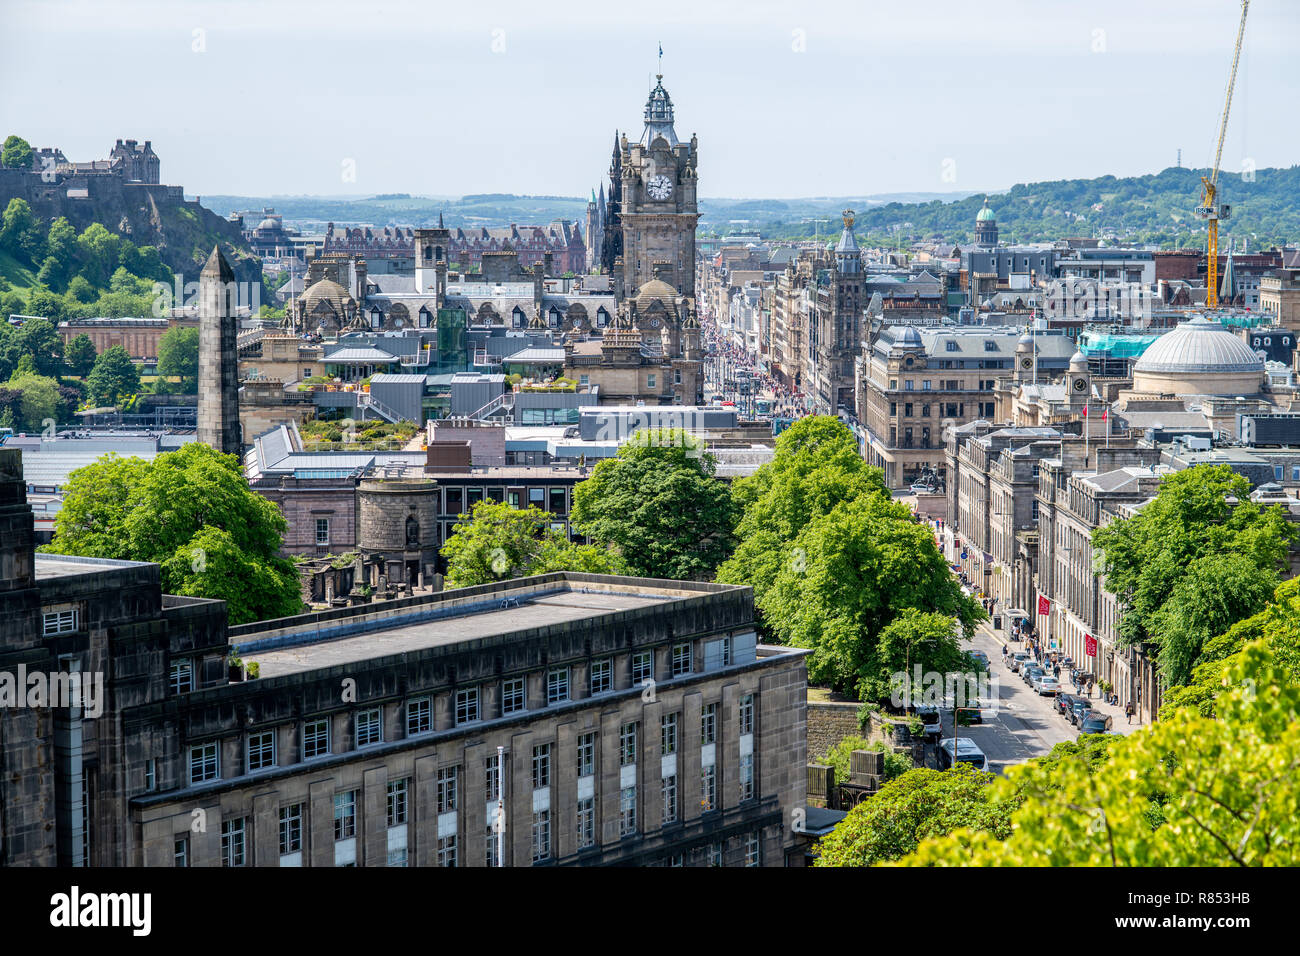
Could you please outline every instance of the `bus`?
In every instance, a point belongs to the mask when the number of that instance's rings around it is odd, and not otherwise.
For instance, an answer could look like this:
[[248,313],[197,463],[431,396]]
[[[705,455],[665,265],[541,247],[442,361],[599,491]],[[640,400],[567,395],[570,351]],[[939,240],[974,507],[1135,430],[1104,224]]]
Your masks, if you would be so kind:
[[940,769],[948,769],[959,763],[970,764],[975,770],[988,771],[987,757],[972,739],[966,737],[944,738],[940,743],[939,752]]
[[771,415],[771,403],[769,400],[759,399],[755,403],[755,409],[757,415],[764,416]]

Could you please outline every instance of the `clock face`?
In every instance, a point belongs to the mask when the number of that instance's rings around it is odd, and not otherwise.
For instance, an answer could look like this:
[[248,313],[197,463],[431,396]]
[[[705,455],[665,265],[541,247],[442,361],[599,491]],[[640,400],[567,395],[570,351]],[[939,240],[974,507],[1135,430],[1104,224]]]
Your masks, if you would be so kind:
[[647,183],[647,193],[650,198],[656,200],[665,200],[671,196],[673,184],[669,177],[661,174],[650,178]]
[[1087,388],[1087,384],[1086,380],[1082,379],[1076,379],[1073,386],[1075,390],[1081,392]]
[[1031,358],[1023,358],[1021,362],[1022,368],[1027,369],[1031,368],[1033,363]]

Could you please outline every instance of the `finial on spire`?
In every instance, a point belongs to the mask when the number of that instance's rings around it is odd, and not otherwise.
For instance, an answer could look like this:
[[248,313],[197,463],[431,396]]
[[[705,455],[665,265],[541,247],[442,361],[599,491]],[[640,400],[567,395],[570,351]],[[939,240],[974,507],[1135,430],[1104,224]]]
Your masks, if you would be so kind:
[[855,219],[855,211],[851,209],[845,209],[842,214],[844,227],[846,229],[852,229]]

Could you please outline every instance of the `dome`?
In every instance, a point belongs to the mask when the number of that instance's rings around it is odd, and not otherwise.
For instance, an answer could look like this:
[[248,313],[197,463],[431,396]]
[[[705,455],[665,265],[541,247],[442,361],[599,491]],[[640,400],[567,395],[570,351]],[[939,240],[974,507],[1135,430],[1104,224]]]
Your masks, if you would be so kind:
[[923,348],[923,341],[917,329],[913,326],[908,325],[895,330],[893,340],[893,344],[900,347]]
[[1077,350],[1071,358],[1069,364],[1071,371],[1075,370],[1086,371],[1088,367],[1088,363],[1087,356],[1081,350]]
[[1018,346],[1033,346],[1034,342],[1034,338],[1032,334],[1027,332],[1022,335],[1018,341]]
[[322,279],[305,289],[302,298],[306,312],[310,314],[318,303],[325,300],[338,312],[342,313],[346,307],[355,306],[355,302],[349,292],[336,282],[328,279]]
[[978,222],[995,221],[995,215],[989,204],[986,196],[982,207],[977,214],[976,221]]
[[1265,378],[1265,363],[1244,341],[1217,323],[1200,317],[1182,323],[1159,338],[1149,346],[1134,366],[1134,389],[1141,392],[1185,395],[1242,395],[1259,393]]
[[1157,339],[1142,355],[1134,367],[1134,373],[1183,373],[1262,372],[1264,368],[1263,361],[1245,342],[1218,323],[1199,317],[1180,324]]
[[262,220],[256,228],[259,230],[263,230],[276,231],[281,229],[280,223],[276,220],[269,217]]
[[637,290],[636,302],[638,310],[645,311],[655,299],[663,300],[666,308],[670,309],[674,307],[677,292],[675,288],[662,280],[655,278],[645,283]]

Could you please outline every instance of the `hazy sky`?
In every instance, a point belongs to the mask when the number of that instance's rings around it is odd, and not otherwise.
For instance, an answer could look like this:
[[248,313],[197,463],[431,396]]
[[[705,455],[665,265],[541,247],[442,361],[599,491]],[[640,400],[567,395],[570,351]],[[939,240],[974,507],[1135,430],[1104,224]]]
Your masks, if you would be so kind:
[[[58,145],[74,161],[105,157],[116,138],[150,139],[161,158],[163,182],[183,184],[188,194],[458,194],[484,192],[583,195],[605,175],[615,127],[638,135],[659,41],[680,137],[699,133],[702,195],[779,197],[1002,188],[1024,181],[1155,172],[1173,164],[1181,146],[1184,165],[1209,165],[1240,7],[1234,0],[1047,0],[796,2],[569,2],[412,2],[113,0],[0,0],[0,134],[19,133],[36,145]],[[1222,167],[1288,166],[1300,161],[1296,51],[1300,49],[1300,1],[1256,0],[1251,10]]]

